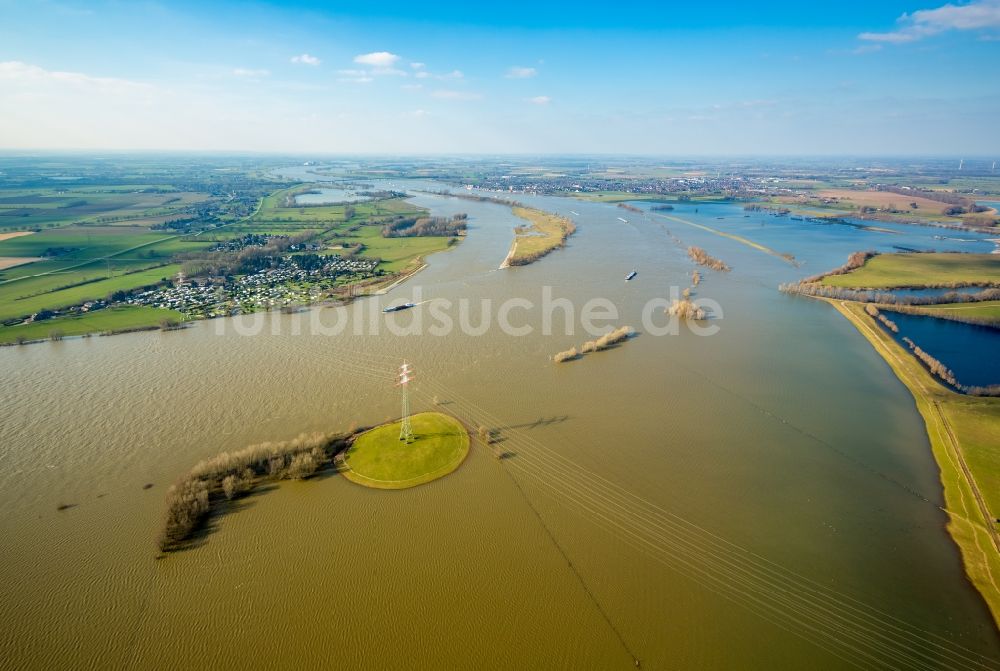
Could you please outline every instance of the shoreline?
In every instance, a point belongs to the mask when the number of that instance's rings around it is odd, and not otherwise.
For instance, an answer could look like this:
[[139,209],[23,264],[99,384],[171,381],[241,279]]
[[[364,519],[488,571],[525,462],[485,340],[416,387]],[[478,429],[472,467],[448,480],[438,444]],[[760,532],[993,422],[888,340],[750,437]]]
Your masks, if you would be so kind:
[[[379,278],[374,281],[364,280],[346,286],[343,295],[333,294],[324,299],[311,303],[303,303],[269,308],[258,312],[268,313],[291,309],[300,310],[334,304],[349,305],[359,298],[379,295],[383,295],[429,266],[422,256],[416,258],[419,263],[415,268],[401,271],[387,278]],[[155,331],[173,331],[184,330],[194,323],[219,319],[231,318],[235,315],[220,315],[215,317],[190,317],[184,320],[176,327],[164,328],[160,325],[140,326],[110,331],[96,330],[84,333],[59,337],[58,341],[95,337],[104,337],[132,333]],[[0,347],[13,347],[57,341],[49,337],[22,341],[0,342]],[[453,245],[441,251],[447,251],[455,246]],[[383,282],[390,282],[385,286],[379,287]]]
[[514,241],[513,241],[509,250],[507,254],[502,262],[498,268],[498,270],[502,270],[511,267],[511,263],[510,262],[513,257],[516,250],[516,235]]
[[847,319],[872,346],[912,395],[917,409],[923,419],[943,490],[944,511],[949,518],[945,528],[959,549],[965,574],[984,600],[998,629],[1000,629],[1000,538],[985,500],[967,463],[962,444],[953,428],[956,405],[1000,409],[1000,399],[963,396],[943,387],[919,363],[878,327],[868,324],[860,304],[823,298]]

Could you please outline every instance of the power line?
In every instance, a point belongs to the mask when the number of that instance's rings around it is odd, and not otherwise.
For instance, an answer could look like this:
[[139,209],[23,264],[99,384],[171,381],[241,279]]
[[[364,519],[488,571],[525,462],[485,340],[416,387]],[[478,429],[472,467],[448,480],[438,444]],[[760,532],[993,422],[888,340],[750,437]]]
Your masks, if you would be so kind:
[[413,442],[414,436],[411,425],[408,387],[409,383],[413,378],[413,373],[409,364],[404,360],[399,372],[398,377],[397,386],[401,387],[402,393],[402,401],[401,426],[399,440],[409,443]]

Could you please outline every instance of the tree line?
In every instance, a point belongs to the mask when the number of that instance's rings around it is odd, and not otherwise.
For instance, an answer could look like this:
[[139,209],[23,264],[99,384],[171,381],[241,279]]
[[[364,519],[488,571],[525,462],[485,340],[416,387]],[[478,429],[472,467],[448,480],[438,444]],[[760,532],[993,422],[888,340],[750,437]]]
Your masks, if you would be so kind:
[[724,262],[711,256],[702,248],[694,246],[689,246],[687,250],[688,256],[697,264],[722,272],[728,272],[732,269]]
[[[913,340],[906,336],[902,336],[902,340],[918,360],[922,362],[932,375],[936,376],[955,389],[967,394],[977,396],[1000,396],[1000,384],[985,386],[970,386],[961,384],[952,370],[935,357],[918,346]],[[900,333],[897,325],[882,314],[876,306],[869,304],[864,307],[867,314],[880,322],[894,334]]]
[[166,552],[183,548],[192,535],[208,515],[214,502],[236,498],[250,491],[261,482],[285,479],[305,479],[330,463],[331,457],[345,449],[356,434],[333,434],[313,433],[301,435],[290,441],[260,443],[234,452],[223,452],[197,464],[175,484],[168,489],[166,496],[166,511],[158,542],[160,550]]
[[446,236],[456,236],[467,230],[467,214],[459,213],[450,218],[444,217],[424,217],[402,216],[395,217],[384,223],[381,230],[381,235],[386,238],[401,237]]
[[623,342],[636,334],[631,326],[622,326],[605,334],[594,340],[586,341],[579,349],[574,346],[568,350],[560,352],[553,356],[553,361],[557,363],[571,361],[579,358],[586,354],[608,349],[619,343]]

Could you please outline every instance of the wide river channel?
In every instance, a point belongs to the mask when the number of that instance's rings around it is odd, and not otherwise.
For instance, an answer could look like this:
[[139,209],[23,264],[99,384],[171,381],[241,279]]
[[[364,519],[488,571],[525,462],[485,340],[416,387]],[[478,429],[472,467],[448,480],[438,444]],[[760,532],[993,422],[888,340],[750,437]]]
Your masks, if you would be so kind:
[[[686,669],[992,668],[1000,664],[1000,639],[984,603],[964,576],[958,549],[947,535],[937,468],[911,395],[855,328],[824,302],[778,293],[777,284],[839,266],[853,250],[906,248],[990,251],[986,240],[941,241],[939,228],[886,226],[892,233],[757,214],[747,217],[740,205],[679,205],[671,212],[642,212],[566,198],[517,195],[521,201],[574,218],[579,228],[566,247],[530,266],[498,271],[519,222],[505,206],[417,193],[412,200],[439,215],[469,213],[469,235],[453,249],[429,257],[427,268],[381,297],[358,300],[353,307],[200,322],[186,329],[0,348],[0,668],[86,668],[631,669]],[[414,411],[435,408],[498,431],[504,459],[478,444],[455,474],[403,492],[368,490],[333,474],[264,488],[212,519],[195,548],[158,559],[154,543],[167,486],[200,459],[253,443],[376,423],[400,414],[394,371],[404,358],[415,367]],[[694,296],[715,301],[712,336],[681,326],[674,335],[653,332],[667,323],[661,302],[691,283],[685,245],[698,245],[733,267],[729,274],[706,270]],[[588,339],[581,313],[599,314],[611,305],[618,314],[597,326],[632,325],[640,335],[614,349],[556,365],[550,356]],[[737,235],[797,258],[800,266],[690,223]],[[412,310],[383,316],[380,306],[407,300],[423,303]],[[454,323],[433,332],[435,303]]]

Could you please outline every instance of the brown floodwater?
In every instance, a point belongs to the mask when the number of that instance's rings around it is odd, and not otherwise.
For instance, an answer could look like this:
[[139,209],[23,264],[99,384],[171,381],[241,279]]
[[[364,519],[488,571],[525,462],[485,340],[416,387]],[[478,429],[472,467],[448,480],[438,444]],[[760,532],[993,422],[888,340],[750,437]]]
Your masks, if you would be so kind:
[[[574,216],[580,228],[567,247],[528,267],[497,271],[518,221],[503,207],[423,195],[415,199],[440,214],[470,213],[469,236],[381,301],[469,299],[475,324],[484,298],[493,301],[493,326],[482,335],[393,335],[387,324],[431,323],[430,303],[389,317],[368,298],[364,317],[348,311],[345,333],[315,333],[313,319],[332,329],[336,309],[260,316],[256,336],[250,319],[201,322],[181,331],[76,339],[0,350],[0,505],[0,665],[4,668],[505,668],[628,669],[637,657],[645,668],[990,668],[1000,664],[1000,643],[987,609],[962,572],[958,551],[946,533],[936,466],[912,398],[866,341],[828,305],[777,293],[777,283],[840,264],[848,251],[871,246],[878,234],[846,228],[835,233],[760,215],[746,220],[735,206],[680,207],[671,214],[722,229],[728,226],[805,262],[803,269],[704,231],[629,212],[623,225],[614,206],[538,197],[524,200]],[[400,413],[392,376],[403,357],[415,366],[414,411],[436,406],[470,423],[499,430],[503,460],[478,445],[457,472],[431,484],[403,491],[368,490],[334,475],[262,488],[210,519],[194,548],[158,559],[154,543],[167,486],[201,458],[256,442],[375,423]],[[667,232],[730,263],[731,274],[704,271],[696,296],[715,299],[725,312],[716,335],[652,335],[642,325],[645,304],[687,284],[693,265]],[[549,356],[588,339],[579,322],[580,306],[593,297],[609,298],[620,314],[605,324],[632,324],[640,335],[616,348],[557,366]],[[495,326],[499,304],[513,295],[541,304],[543,286],[575,305],[575,335],[543,335],[541,310],[514,308],[509,321],[534,328],[527,336],[506,335]],[[354,335],[354,326],[371,316],[381,332]]]

